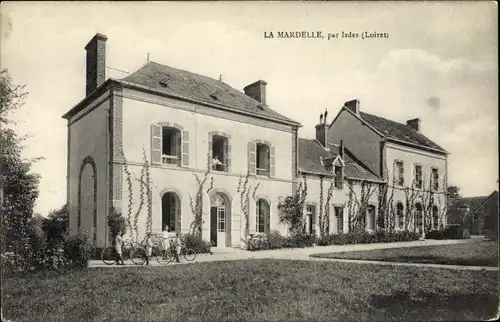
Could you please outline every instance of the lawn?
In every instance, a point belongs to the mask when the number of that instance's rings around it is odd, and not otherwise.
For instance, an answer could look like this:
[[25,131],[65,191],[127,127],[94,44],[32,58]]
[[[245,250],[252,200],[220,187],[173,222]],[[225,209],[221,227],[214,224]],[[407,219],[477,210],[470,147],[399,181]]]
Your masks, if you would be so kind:
[[455,265],[474,266],[487,266],[498,267],[498,259],[499,255],[498,242],[492,241],[478,241],[462,244],[432,246],[410,247],[364,251],[354,251],[311,255],[315,257],[368,260],[398,262],[421,263],[429,263]]
[[48,273],[34,275],[23,278],[11,278],[3,280],[3,313],[6,318],[16,321],[96,321],[109,320],[132,321],[262,321],[266,320],[313,321],[366,321],[379,320],[390,321],[413,320],[481,320],[492,317],[496,312],[498,300],[498,272],[476,271],[462,271],[427,268],[404,267],[264,259],[254,260],[202,263],[162,267],[96,268],[62,274]]

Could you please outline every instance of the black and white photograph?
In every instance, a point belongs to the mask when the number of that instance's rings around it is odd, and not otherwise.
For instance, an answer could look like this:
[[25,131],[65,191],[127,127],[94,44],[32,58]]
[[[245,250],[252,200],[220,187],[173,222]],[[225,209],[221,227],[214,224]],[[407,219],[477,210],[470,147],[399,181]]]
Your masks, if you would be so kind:
[[498,27],[498,2],[488,1],[336,1],[157,1],[149,2],[5,1],[0,4],[0,185],[1,317],[3,321],[486,321],[499,318]]

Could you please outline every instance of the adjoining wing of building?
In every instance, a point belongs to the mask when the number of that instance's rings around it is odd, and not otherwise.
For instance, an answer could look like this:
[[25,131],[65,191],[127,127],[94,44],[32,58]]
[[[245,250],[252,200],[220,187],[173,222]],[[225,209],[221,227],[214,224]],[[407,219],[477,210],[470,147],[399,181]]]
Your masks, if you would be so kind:
[[[258,80],[245,87],[242,92],[221,81],[154,62],[149,62],[123,79],[106,78],[106,36],[97,33],[86,46],[86,97],[62,116],[68,121],[67,200],[70,213],[70,232],[85,231],[92,235],[95,246],[102,247],[110,240],[106,219],[111,210],[133,218],[139,210],[137,226],[141,238],[147,230],[160,231],[166,226],[181,233],[189,233],[194,217],[193,210],[199,185],[210,169],[209,177],[201,188],[202,236],[220,247],[241,247],[244,236],[245,217],[242,210],[249,189],[248,215],[250,235],[277,231],[286,236],[289,227],[279,222],[278,205],[281,199],[293,194],[301,183],[307,182],[308,191],[304,212],[309,233],[319,234],[319,214],[326,214],[328,233],[349,232],[349,197],[362,195],[367,186],[374,192],[368,197],[364,224],[366,229],[373,230],[381,225],[377,217],[380,205],[379,188],[387,184],[393,196],[392,202],[397,216],[395,229],[422,228],[423,214],[430,213],[433,219],[427,223],[434,228],[446,222],[440,215],[445,206],[447,152],[420,133],[418,118],[403,124],[361,112],[359,101],[346,102],[331,124],[323,114],[316,127],[316,139],[299,138],[300,123],[275,111],[266,102],[266,81]],[[408,193],[420,193],[421,199],[411,200],[411,207],[418,216],[407,225]],[[425,200],[426,186],[431,193],[430,203]]]

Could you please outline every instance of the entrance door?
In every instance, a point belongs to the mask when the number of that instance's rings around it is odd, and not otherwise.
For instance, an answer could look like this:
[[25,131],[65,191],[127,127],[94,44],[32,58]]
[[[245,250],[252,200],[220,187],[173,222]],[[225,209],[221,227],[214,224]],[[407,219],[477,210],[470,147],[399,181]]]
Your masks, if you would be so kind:
[[220,206],[218,207],[217,208],[217,245],[219,245],[219,247],[224,247],[226,244],[226,210],[225,206]]
[[219,207],[211,207],[210,234],[210,239],[213,245],[216,246],[217,246],[217,208]]

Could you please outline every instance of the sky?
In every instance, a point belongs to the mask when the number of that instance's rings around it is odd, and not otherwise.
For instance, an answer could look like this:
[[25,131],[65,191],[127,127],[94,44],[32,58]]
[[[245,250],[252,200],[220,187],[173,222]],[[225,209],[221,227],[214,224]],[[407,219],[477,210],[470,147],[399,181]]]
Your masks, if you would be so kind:
[[[51,210],[61,207],[66,201],[66,173],[67,123],[61,116],[85,97],[85,46],[95,33],[102,33],[108,36],[106,66],[131,73],[146,63],[148,53],[152,61],[218,79],[221,74],[224,82],[241,91],[243,87],[259,79],[267,81],[267,102],[272,109],[302,123],[298,136],[312,138],[321,113],[328,108],[330,122],[345,102],[357,98],[363,111],[404,123],[409,119],[420,117],[422,133],[449,151],[447,183],[458,185],[463,196],[489,195],[498,185],[498,29],[497,6],[495,2],[318,2],[310,3],[288,2],[215,2],[211,3],[151,2],[147,3],[131,2],[6,2],[1,3],[0,66],[9,70],[15,84],[25,84],[29,94],[24,107],[10,116],[19,123],[14,127],[19,133],[31,135],[23,152],[26,157],[44,156],[32,169],[41,175],[40,192],[35,211],[45,215]],[[263,35],[272,31],[322,31],[325,39],[268,39]],[[327,39],[328,33],[355,32],[388,33],[388,38],[366,39]],[[107,68],[107,77],[122,78],[128,74]]]

